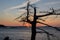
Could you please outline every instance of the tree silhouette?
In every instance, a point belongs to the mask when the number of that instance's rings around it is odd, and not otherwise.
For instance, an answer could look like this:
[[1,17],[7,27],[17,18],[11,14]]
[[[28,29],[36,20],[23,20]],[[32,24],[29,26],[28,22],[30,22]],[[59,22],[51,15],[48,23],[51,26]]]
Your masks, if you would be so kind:
[[[40,19],[38,18],[40,17],[44,17],[52,15],[60,15],[60,13],[56,13],[56,11],[60,11],[60,9],[56,10],[55,11],[52,7],[51,11],[52,9],[52,12],[44,11],[40,11],[40,13],[47,13],[49,14],[40,15],[36,15],[37,12],[36,11],[37,8],[32,5],[29,4],[30,2],[27,3],[27,8],[25,7],[20,8],[22,9],[26,8],[27,12],[27,16],[20,20],[20,22],[23,21],[21,22],[26,22],[31,24],[32,25],[31,30],[32,34],[31,35],[31,40],[35,40],[36,34],[37,33],[46,33],[48,38],[48,40],[50,40],[50,39],[49,35],[53,36],[53,34],[51,34],[43,29],[37,28],[39,29],[43,31],[44,32],[37,32],[36,29],[36,23],[41,23],[39,24],[47,25],[49,27],[56,29],[58,31],[60,31],[60,29],[57,28],[49,25],[42,22],[37,21],[37,19],[44,21],[46,20]],[[33,21],[30,21],[29,18],[30,16],[29,11],[29,7],[32,7],[34,10]],[[21,18],[24,14],[22,14],[22,15],[16,18],[17,19]]]

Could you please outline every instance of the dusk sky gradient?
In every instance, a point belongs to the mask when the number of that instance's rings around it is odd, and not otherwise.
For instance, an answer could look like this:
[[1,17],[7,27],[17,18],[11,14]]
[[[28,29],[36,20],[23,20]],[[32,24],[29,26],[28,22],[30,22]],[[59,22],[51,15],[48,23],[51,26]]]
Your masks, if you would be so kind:
[[[18,25],[22,26],[24,24],[22,23],[21,23],[15,20],[14,19],[19,16],[23,13],[25,12],[21,12],[19,11],[23,11],[18,8],[25,6],[24,5],[26,6],[27,2],[27,0],[0,0],[0,24],[6,25],[9,26],[20,26]],[[35,4],[36,8],[37,7],[42,11],[49,11],[51,7],[52,8],[53,7],[55,9],[60,9],[60,0],[30,0],[31,4]],[[49,16],[49,18],[48,19],[44,19],[47,20],[44,22],[50,25],[60,27],[60,17],[59,15],[56,19],[55,17],[57,16]],[[42,24],[37,24],[40,25]],[[27,23],[27,25],[28,25],[28,24]]]

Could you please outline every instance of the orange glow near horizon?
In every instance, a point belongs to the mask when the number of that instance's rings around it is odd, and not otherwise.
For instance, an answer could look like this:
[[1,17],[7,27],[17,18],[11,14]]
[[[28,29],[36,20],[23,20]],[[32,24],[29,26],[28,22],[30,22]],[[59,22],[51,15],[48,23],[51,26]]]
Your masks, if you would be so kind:
[[[23,24],[24,23],[15,21],[3,20],[5,21],[1,21],[0,24],[2,24],[8,26],[23,26]],[[54,20],[56,21],[52,20],[51,22],[51,19],[47,19],[44,23],[48,24],[52,26],[58,26],[59,28],[60,24],[60,20]],[[32,25],[28,23],[25,23],[24,26],[28,26],[28,27]],[[43,25],[38,23],[37,26],[43,26]]]
[[[11,20],[14,18],[8,18],[8,17],[5,19],[0,20],[0,24],[8,26],[26,26],[28,27],[32,25],[28,23],[26,23],[23,25],[23,22],[19,22],[15,20]],[[55,26],[60,27],[60,19],[59,18],[55,20],[51,19],[53,18],[47,18],[49,19],[45,19],[47,20],[43,22],[52,26]],[[43,25],[38,23],[37,26],[45,26]]]

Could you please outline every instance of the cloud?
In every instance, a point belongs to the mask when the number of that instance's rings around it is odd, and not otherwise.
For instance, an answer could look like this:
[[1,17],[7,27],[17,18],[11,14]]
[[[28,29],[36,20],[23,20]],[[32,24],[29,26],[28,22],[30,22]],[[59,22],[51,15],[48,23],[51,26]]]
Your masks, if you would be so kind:
[[[3,11],[5,14],[6,15],[13,16],[13,14],[9,12],[15,9],[27,6],[28,1],[25,1],[27,2],[20,4],[22,5],[18,5],[13,7],[8,8]],[[41,0],[29,0],[31,5],[32,4],[33,4]],[[23,11],[25,12],[27,10],[22,9],[18,11]],[[23,12],[19,12],[21,13]]]
[[31,3],[32,4],[36,3],[37,2],[41,0],[29,0]]
[[[19,5],[6,9],[7,11],[10,10],[23,7],[27,6],[28,1],[25,1],[27,2],[20,4],[22,5]],[[41,0],[29,0],[31,5],[32,4],[33,4]]]

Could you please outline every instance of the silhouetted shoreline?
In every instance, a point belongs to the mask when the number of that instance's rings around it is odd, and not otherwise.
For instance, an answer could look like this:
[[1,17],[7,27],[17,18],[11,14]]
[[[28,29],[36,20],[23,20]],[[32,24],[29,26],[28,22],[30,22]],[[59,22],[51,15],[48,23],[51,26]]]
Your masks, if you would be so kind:
[[[13,28],[11,29],[22,28],[20,29],[24,28],[28,28],[25,26],[10,26],[0,25],[0,28]],[[52,27],[42,26],[41,27],[39,26],[35,28],[44,28],[47,29]],[[60,29],[60,27],[55,27],[58,28]],[[31,28],[30,26],[29,28]]]

